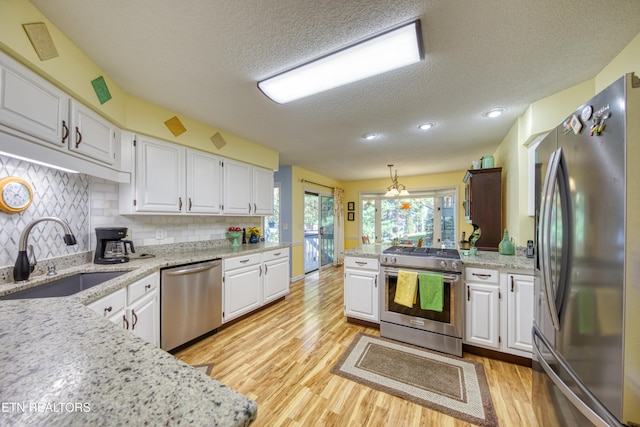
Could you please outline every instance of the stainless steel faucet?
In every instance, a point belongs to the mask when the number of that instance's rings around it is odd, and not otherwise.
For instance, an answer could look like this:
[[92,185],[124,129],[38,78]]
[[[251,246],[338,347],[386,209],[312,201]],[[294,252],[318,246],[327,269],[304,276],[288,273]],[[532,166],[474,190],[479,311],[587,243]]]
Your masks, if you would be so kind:
[[28,280],[30,275],[34,270],[37,262],[32,245],[28,245],[28,238],[32,228],[37,224],[44,221],[52,221],[60,224],[63,228],[65,233],[63,237],[65,244],[69,246],[77,244],[76,239],[68,223],[61,219],[56,217],[43,217],[33,221],[26,226],[21,235],[19,243],[19,252],[14,267],[13,275],[15,282],[20,282]]

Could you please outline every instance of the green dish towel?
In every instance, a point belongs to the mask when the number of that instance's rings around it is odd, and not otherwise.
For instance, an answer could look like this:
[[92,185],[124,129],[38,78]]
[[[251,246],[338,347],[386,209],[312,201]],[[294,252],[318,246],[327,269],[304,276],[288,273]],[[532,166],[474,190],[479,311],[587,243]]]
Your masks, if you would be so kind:
[[442,312],[444,305],[444,284],[442,276],[443,275],[437,274],[419,273],[419,283],[420,305],[421,309]]

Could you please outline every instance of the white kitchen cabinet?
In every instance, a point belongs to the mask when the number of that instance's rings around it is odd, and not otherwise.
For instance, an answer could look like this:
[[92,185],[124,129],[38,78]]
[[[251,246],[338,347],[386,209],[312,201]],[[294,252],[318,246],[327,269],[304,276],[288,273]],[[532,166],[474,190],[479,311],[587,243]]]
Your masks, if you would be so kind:
[[531,331],[534,317],[533,313],[534,307],[533,299],[534,295],[534,286],[533,277],[529,275],[513,274],[506,274],[507,298],[507,346],[511,349],[524,351],[529,353],[533,352],[532,345]]
[[364,320],[372,322],[379,323],[379,291],[378,287],[379,267],[378,260],[373,258],[355,257],[346,257],[344,271],[344,312],[345,316]]
[[224,293],[223,322],[225,322],[250,312],[260,307],[263,303],[262,280],[262,259],[261,254],[252,254],[249,255],[225,259],[224,264],[223,293]]
[[500,290],[498,284],[484,283],[469,282],[465,283],[467,296],[465,306],[465,342],[469,344],[476,344],[495,349],[499,349],[500,345],[499,325],[500,315],[500,308],[499,304]]
[[159,348],[160,330],[159,289],[159,273],[154,273],[144,278],[139,280],[88,305],[93,311],[128,330],[155,346]]
[[262,254],[263,258],[263,278],[264,300],[265,304],[272,301],[289,294],[289,254],[287,248],[267,251]]
[[115,161],[115,146],[119,131],[115,126],[91,110],[76,101],[71,100],[71,122],[69,142],[69,147],[71,150],[107,164],[113,164]]
[[0,51],[0,123],[10,128],[34,137],[33,142],[44,142],[53,147],[66,150],[69,139],[69,123],[68,116],[69,96],[36,74],[32,72],[4,54]]
[[253,209],[252,215],[272,215],[274,211],[274,174],[272,170],[262,168],[253,166],[253,185],[252,189]]
[[198,213],[219,214],[222,210],[222,162],[220,157],[196,150],[188,149],[186,151],[187,162],[186,171],[186,213]]
[[144,136],[137,136],[135,141],[136,149],[136,171],[135,181],[136,195],[134,200],[135,210],[139,212],[152,212],[181,213],[184,203],[183,197],[184,187],[184,148],[177,145]]
[[531,336],[531,330],[533,319],[533,276],[524,274],[517,274],[501,270],[466,267],[465,274],[466,302],[465,307],[465,343],[519,356],[530,358],[532,353]]
[[128,148],[123,150],[123,166],[130,166],[133,183],[120,185],[119,194],[120,214],[148,213],[155,214],[193,214],[197,215],[222,213],[222,161],[220,157],[201,151],[187,148],[168,142],[142,135],[129,135],[125,134],[122,145]]
[[38,75],[4,54],[0,51],[0,127],[12,134],[29,141],[65,152],[72,153],[78,157],[99,163],[109,167],[119,167],[116,148],[119,129],[111,123],[74,99]]
[[267,169],[261,168],[237,161],[226,159],[224,162],[224,214],[247,215],[268,215],[273,214],[273,190],[274,186],[273,175],[273,171]]

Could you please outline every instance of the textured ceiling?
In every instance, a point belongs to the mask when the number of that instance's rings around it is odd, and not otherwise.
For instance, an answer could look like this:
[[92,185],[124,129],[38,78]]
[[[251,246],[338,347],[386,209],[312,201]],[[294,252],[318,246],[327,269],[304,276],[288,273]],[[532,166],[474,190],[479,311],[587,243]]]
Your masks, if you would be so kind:
[[[593,77],[640,32],[640,0],[380,0],[133,0],[30,0],[119,86],[131,94],[280,152],[280,166],[294,165],[341,181],[388,177],[387,163],[394,163],[401,176],[467,169],[473,159],[492,153],[530,103]],[[257,81],[417,17],[421,20],[426,55],[423,62],[284,105],[273,103],[257,89]],[[506,113],[496,120],[482,117],[483,112],[494,107],[506,107]],[[431,120],[437,125],[428,132],[418,131],[417,124]],[[361,137],[370,131],[381,135],[369,143]]]

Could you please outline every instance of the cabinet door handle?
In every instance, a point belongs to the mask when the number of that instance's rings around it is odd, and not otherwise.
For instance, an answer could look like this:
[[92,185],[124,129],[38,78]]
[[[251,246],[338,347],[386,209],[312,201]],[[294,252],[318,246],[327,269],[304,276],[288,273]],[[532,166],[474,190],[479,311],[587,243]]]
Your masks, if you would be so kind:
[[259,275],[261,278],[262,274],[262,266],[259,266]]
[[257,205],[258,204],[254,203],[254,214],[257,210]]
[[266,275],[268,270],[268,266],[266,263],[264,266],[264,273],[266,277]]
[[63,133],[61,141],[62,144],[65,144],[67,137],[68,139],[69,133],[69,127],[67,126],[65,121],[64,120],[62,121]]
[[132,309],[133,320],[132,327],[132,331],[134,330],[136,325],[138,321],[138,318],[136,312],[135,314],[135,310]]
[[76,142],[75,147],[78,148],[82,141],[82,136],[81,132],[80,132],[78,127],[75,127],[76,137]]
[[378,279],[377,274],[374,279],[374,287],[377,288],[377,277]]
[[179,211],[183,210],[182,209],[183,204],[182,199],[183,198],[179,197]]
[[192,200],[190,196],[188,199],[188,210],[191,211],[192,209]]
[[123,320],[125,329],[128,330],[129,330],[129,323],[126,317],[126,315],[123,315]]
[[511,292],[514,292],[514,277],[512,276],[510,276],[511,288]]
[[251,213],[251,203],[248,203],[248,213]]
[[471,287],[467,286],[467,301],[470,301],[470,288]]

